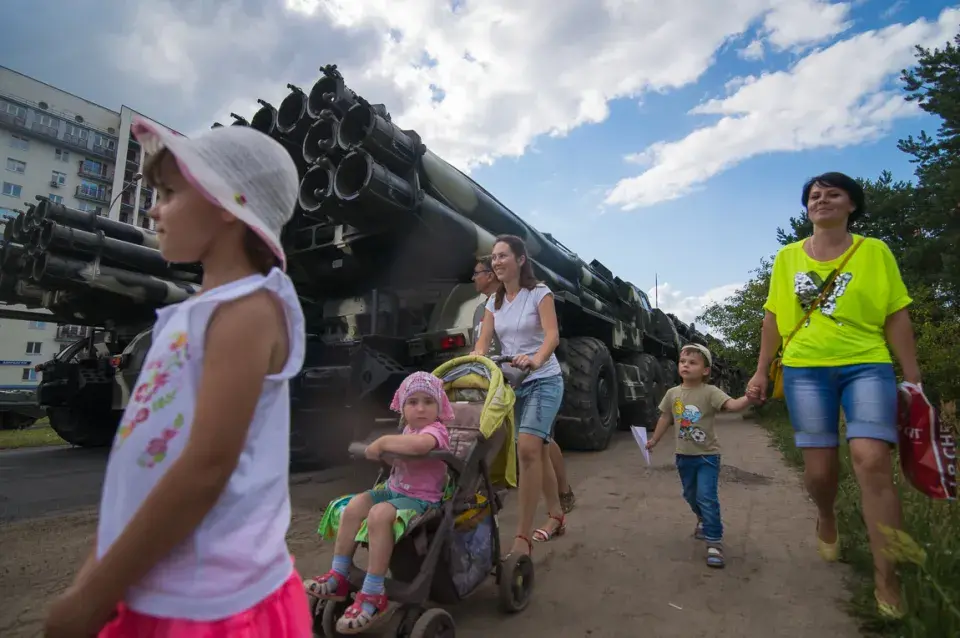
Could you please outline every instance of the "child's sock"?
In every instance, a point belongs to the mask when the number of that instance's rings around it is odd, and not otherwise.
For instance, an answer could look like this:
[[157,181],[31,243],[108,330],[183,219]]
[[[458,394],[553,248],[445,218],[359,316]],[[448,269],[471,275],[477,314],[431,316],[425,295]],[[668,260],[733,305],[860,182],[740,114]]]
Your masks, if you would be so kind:
[[349,574],[349,569],[352,561],[350,556],[338,555],[334,555],[332,564],[332,568],[336,575],[336,577],[331,579],[337,582],[332,583],[334,587],[338,586],[341,578],[347,578]]
[[[385,590],[384,576],[377,576],[367,573],[362,588],[362,593],[373,596],[383,594]],[[371,602],[364,602],[362,606],[367,613],[372,615],[376,611],[376,607]]]

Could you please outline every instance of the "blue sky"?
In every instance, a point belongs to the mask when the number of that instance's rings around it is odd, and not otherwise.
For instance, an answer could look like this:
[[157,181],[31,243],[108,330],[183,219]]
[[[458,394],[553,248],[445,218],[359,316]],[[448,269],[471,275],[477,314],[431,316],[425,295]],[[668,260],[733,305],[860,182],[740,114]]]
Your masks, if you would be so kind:
[[937,124],[901,100],[899,70],[914,63],[913,45],[940,46],[960,30],[960,12],[942,0],[858,0],[848,3],[819,0],[691,0],[668,10],[660,0],[594,3],[583,0],[527,0],[520,9],[511,1],[350,0],[98,1],[13,0],[0,23],[0,57],[7,66],[115,109],[124,103],[188,135],[233,111],[252,115],[257,96],[279,103],[288,81],[310,87],[321,63],[339,63],[349,84],[372,101],[386,103],[400,126],[417,128],[430,148],[465,169],[512,209],[589,260],[597,257],[617,274],[650,291],[659,273],[661,305],[691,320],[706,301],[727,293],[776,248],[775,229],[800,211],[799,192],[805,178],[830,169],[873,178],[886,168],[898,179],[912,179],[913,169],[895,140]]

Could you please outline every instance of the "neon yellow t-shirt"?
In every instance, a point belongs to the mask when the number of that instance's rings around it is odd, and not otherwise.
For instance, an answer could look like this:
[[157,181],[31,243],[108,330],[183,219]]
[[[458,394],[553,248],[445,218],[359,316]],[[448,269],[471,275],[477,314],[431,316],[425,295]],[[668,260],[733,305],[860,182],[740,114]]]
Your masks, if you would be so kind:
[[[892,362],[883,329],[887,317],[907,306],[911,301],[892,252],[882,240],[867,237],[836,279],[830,292],[792,339],[783,355],[783,365],[793,367],[819,367]],[[805,253],[802,240],[788,245],[779,251],[773,263],[769,293],[764,308],[776,316],[778,329],[783,341],[795,329],[831,274],[847,254],[827,262],[817,262]],[[860,238],[855,234],[854,243]]]

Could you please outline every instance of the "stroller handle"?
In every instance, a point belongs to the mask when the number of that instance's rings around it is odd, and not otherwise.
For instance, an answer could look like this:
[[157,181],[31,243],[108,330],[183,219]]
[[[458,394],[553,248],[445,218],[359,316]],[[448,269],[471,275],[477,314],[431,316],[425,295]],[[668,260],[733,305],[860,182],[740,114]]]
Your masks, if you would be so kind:
[[[445,450],[432,450],[424,455],[414,455],[400,454],[392,452],[383,452],[376,461],[382,461],[391,462],[394,460],[421,460],[425,458],[429,458],[439,460],[445,463],[448,467],[459,475],[463,473],[465,466],[464,462],[453,454]],[[366,458],[365,453],[368,444],[361,442],[354,442],[349,445],[348,450],[349,454],[355,458]]]

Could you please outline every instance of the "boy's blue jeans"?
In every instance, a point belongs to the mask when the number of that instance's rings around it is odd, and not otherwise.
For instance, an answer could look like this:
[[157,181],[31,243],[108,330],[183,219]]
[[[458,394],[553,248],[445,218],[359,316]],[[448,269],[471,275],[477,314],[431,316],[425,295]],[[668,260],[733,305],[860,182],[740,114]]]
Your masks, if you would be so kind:
[[719,454],[707,455],[688,455],[676,454],[676,465],[680,476],[684,498],[702,523],[705,541],[718,543],[722,540],[723,532],[718,494],[718,486],[721,458]]

